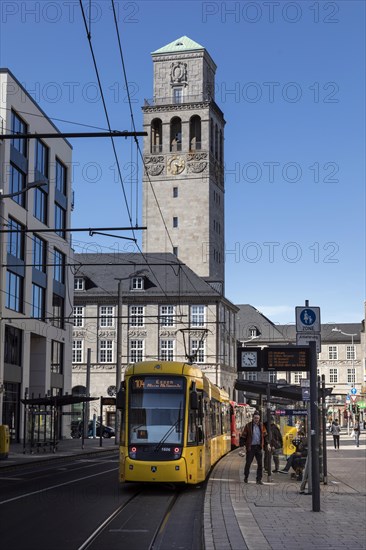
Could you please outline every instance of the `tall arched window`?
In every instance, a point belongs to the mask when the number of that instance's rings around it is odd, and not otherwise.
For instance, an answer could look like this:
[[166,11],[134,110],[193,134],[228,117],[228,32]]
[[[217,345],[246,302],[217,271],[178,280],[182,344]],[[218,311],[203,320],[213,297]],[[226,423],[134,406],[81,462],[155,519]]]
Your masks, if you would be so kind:
[[172,117],[170,125],[170,152],[182,151],[182,125],[180,117]]
[[157,153],[161,153],[162,151],[162,121],[159,119],[154,119],[151,123],[151,152],[152,154]]
[[189,146],[190,150],[200,150],[201,148],[201,118],[197,115],[195,115],[191,117],[190,121],[190,125]]

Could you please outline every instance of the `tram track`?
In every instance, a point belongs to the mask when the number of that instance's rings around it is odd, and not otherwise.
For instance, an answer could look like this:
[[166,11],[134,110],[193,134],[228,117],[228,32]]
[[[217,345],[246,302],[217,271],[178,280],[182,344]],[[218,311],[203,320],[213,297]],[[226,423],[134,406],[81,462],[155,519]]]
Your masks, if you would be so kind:
[[76,550],[103,550],[107,548],[111,550],[121,548],[121,544],[131,550],[158,550],[163,548],[164,536],[173,510],[181,493],[178,489],[167,487],[154,488],[143,488],[138,490],[112,512],[84,542]]

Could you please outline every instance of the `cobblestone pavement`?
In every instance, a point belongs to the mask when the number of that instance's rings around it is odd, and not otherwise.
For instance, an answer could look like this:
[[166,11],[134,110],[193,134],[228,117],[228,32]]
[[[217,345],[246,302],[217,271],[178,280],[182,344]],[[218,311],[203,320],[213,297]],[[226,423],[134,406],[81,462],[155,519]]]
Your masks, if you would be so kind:
[[297,550],[322,549],[334,550],[352,548],[359,550],[366,550],[366,457],[365,432],[359,448],[355,447],[353,440],[347,436],[342,437],[340,451],[333,451],[330,438],[327,445],[328,457],[328,484],[321,483],[320,512],[313,512],[312,494],[300,494],[300,482],[292,479],[290,475],[273,474],[271,483],[266,482],[267,477],[263,478],[264,485],[256,486],[255,479],[256,464],[252,464],[248,484],[244,484],[243,473],[245,460],[235,451],[223,458],[215,467],[208,483],[205,500],[204,519],[205,550],[281,550]]

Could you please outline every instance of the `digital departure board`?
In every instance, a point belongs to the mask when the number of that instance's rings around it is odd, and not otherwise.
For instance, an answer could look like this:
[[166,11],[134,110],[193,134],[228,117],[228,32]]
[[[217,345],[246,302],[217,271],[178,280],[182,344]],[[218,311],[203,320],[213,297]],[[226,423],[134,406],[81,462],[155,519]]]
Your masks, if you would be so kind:
[[161,377],[145,376],[143,377],[133,377],[131,381],[132,389],[136,391],[141,390],[163,390],[167,391],[172,390],[176,391],[179,390],[183,390],[183,386],[184,382],[183,378],[173,377]]
[[310,357],[309,353],[310,351],[309,347],[300,347],[269,347],[263,349],[264,358],[263,363],[264,370],[289,371],[306,371],[310,370]]

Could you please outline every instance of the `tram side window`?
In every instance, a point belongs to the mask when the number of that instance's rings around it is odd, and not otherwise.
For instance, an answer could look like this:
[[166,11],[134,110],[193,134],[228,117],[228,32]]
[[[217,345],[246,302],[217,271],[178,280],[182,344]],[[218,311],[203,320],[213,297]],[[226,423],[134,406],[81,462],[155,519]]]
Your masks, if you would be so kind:
[[203,443],[204,436],[203,429],[203,417],[202,413],[203,409],[203,404],[202,393],[198,392],[198,401],[199,403],[198,410],[190,410],[188,418],[188,434],[187,443],[191,445],[199,444]]
[[222,405],[222,416],[221,433],[224,434],[230,431],[231,426],[230,425],[230,407],[228,407],[224,405]]

